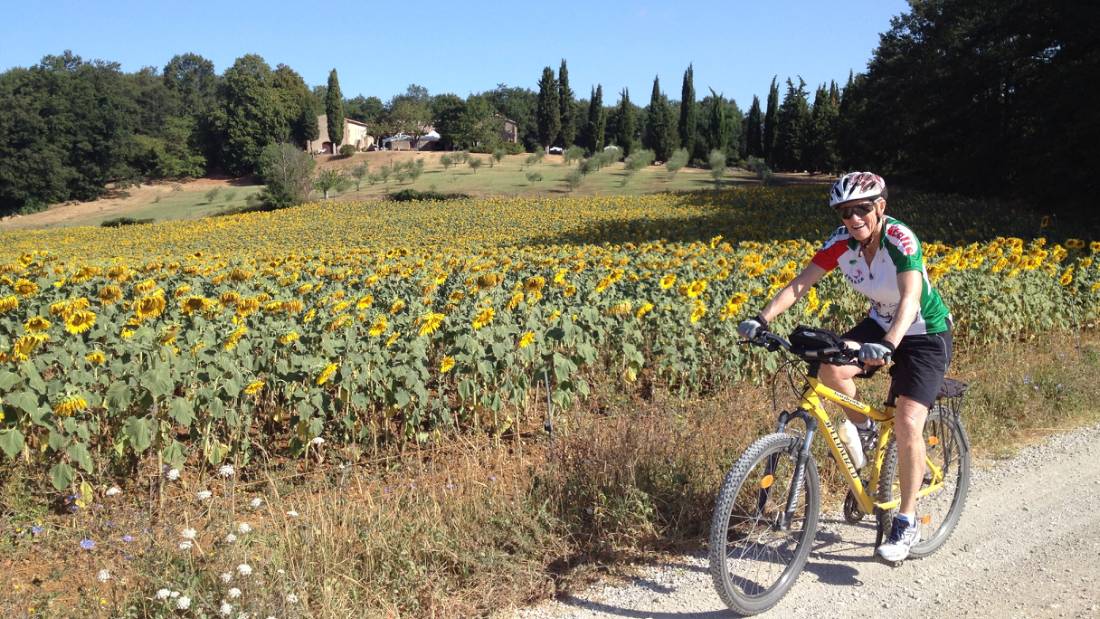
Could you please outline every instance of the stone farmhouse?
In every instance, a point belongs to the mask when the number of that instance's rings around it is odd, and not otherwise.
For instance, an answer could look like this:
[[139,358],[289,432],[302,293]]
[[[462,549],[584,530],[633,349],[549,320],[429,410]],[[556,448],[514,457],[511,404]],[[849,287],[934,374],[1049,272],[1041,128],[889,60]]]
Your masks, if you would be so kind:
[[319,131],[317,139],[309,141],[306,145],[306,150],[312,154],[337,154],[341,146],[350,144],[358,150],[366,150],[376,143],[374,136],[368,135],[367,124],[345,117],[343,141],[339,144],[334,145],[328,133],[327,116],[323,114],[318,116],[318,125]]

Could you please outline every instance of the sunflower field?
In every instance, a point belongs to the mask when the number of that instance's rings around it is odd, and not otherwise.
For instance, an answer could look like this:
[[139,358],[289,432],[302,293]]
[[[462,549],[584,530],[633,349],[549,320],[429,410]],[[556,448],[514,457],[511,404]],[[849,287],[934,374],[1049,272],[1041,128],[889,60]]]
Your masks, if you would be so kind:
[[[720,381],[741,380],[763,372],[776,358],[740,347],[735,327],[795,275],[838,222],[824,206],[823,187],[756,188],[717,193],[628,197],[510,198],[414,203],[324,203],[280,211],[143,226],[27,231],[0,233],[0,452],[44,472],[58,489],[108,469],[118,471],[152,453],[174,467],[192,461],[247,463],[258,454],[302,455],[318,436],[354,456],[386,445],[427,442],[453,430],[510,431],[546,393],[565,410],[597,389],[632,392],[657,384],[685,395],[702,393]],[[955,317],[958,346],[978,346],[1050,331],[1090,328],[1100,315],[1100,243],[1056,233],[1029,213],[989,208],[965,199],[915,194],[892,200],[888,212],[910,225],[923,240],[927,269]],[[841,329],[859,319],[867,307],[838,276],[830,276],[778,322],[780,332],[800,322]],[[977,211],[996,213],[995,220],[972,221]]]

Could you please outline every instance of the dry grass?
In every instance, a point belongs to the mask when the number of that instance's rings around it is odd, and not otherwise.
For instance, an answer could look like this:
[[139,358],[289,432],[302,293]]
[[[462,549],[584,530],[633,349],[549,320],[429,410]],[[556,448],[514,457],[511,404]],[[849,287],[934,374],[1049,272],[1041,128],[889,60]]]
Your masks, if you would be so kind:
[[[589,401],[590,408],[559,416],[553,441],[547,441],[538,419],[514,437],[458,437],[432,449],[399,453],[368,463],[340,466],[341,454],[322,446],[304,460],[242,467],[227,480],[187,469],[179,481],[166,483],[153,463],[112,499],[98,490],[95,503],[70,514],[65,508],[46,510],[48,495],[13,469],[4,473],[0,533],[0,610],[11,616],[99,616],[187,616],[152,598],[160,586],[183,592],[212,615],[224,599],[237,609],[285,617],[463,617],[485,615],[555,594],[605,570],[657,553],[702,542],[720,477],[750,440],[772,429],[769,389],[752,385],[724,388],[700,400],[684,401],[657,390],[634,393],[610,385]],[[1093,403],[1100,395],[1100,342],[1095,335],[1060,335],[992,350],[972,350],[959,357],[954,374],[974,384],[964,408],[964,420],[980,453],[998,455],[1041,434],[1096,419]],[[178,548],[183,528],[196,529],[195,547],[186,552]],[[100,569],[109,569],[112,579],[100,584],[95,577]],[[234,572],[241,562],[254,568],[247,578]],[[95,550],[80,550],[81,539],[96,540]],[[45,528],[36,536],[27,529],[37,521]],[[823,474],[834,476],[833,467],[821,460]],[[231,586],[242,589],[240,598],[228,598]],[[204,489],[214,494],[208,501],[195,498]],[[229,584],[219,580],[224,571],[234,574]],[[224,540],[230,531],[239,537],[233,544]],[[240,534],[242,521],[254,530]]]

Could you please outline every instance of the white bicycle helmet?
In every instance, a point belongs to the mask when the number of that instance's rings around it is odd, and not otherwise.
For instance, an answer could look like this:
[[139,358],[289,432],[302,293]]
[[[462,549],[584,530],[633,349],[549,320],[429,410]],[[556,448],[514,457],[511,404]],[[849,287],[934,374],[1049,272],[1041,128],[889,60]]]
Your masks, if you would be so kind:
[[887,198],[887,190],[885,182],[879,175],[868,172],[851,172],[839,178],[833,185],[830,192],[829,203],[831,207],[854,200],[883,198]]

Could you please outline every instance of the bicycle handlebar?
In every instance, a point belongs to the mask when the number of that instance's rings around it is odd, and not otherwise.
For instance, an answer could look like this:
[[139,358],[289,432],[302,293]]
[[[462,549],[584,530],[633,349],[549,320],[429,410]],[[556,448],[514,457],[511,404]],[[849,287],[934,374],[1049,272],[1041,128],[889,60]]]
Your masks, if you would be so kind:
[[836,347],[832,346],[815,350],[794,351],[789,341],[781,336],[770,331],[762,330],[753,338],[745,341],[753,345],[760,346],[771,352],[782,349],[810,363],[816,362],[834,365],[851,365],[863,368],[863,364],[858,361],[858,350],[844,347]]

